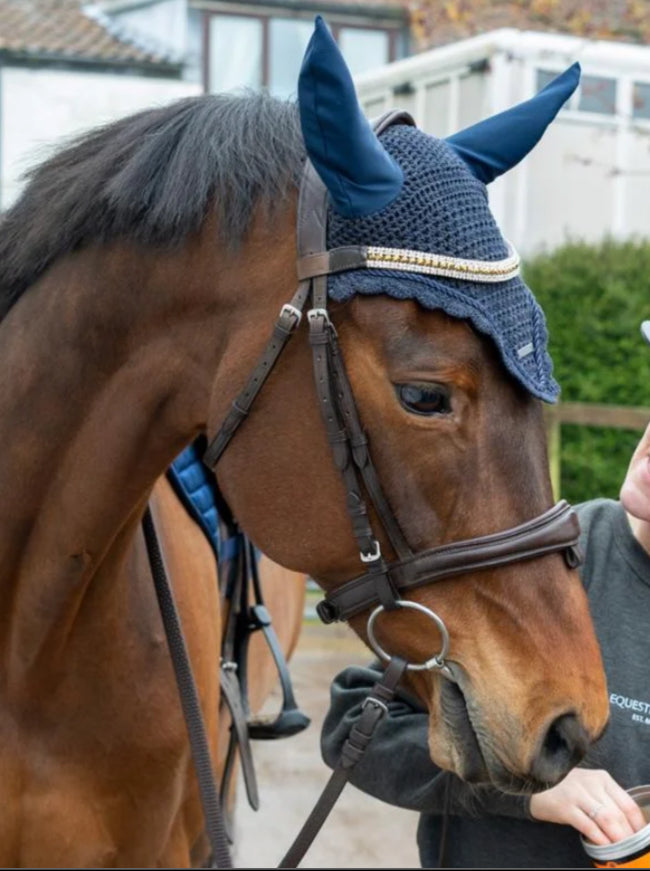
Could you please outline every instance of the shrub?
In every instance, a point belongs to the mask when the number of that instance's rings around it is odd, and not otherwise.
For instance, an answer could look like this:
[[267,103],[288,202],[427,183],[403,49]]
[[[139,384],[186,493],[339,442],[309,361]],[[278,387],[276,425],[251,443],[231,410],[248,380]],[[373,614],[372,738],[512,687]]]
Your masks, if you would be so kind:
[[[561,400],[619,405],[650,406],[650,347],[642,339],[639,330],[641,320],[650,319],[650,241],[606,241],[601,244],[571,243],[551,253],[537,256],[525,265],[524,276],[546,313],[555,375],[562,389]],[[562,496],[574,502],[600,496],[617,497],[631,454],[642,431],[562,425],[561,484]]]

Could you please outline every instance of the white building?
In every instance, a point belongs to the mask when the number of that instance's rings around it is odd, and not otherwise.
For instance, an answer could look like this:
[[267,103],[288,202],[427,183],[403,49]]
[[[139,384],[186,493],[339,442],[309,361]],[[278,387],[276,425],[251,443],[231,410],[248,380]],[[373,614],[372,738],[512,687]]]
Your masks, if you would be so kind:
[[312,34],[315,14],[323,14],[354,75],[376,68],[409,54],[409,18],[404,0],[259,0],[95,0],[95,4],[115,23],[184,55],[186,61],[184,77],[202,84],[205,91],[215,92],[264,87],[278,97],[288,97],[295,94],[299,70],[306,46]]
[[650,234],[650,47],[510,29],[501,29],[395,62],[380,71],[357,77],[357,88],[363,107],[372,118],[392,106],[409,110],[421,128],[441,138],[528,98],[576,60],[582,67],[581,86],[528,158],[489,187],[491,206],[505,234],[523,254],[557,246],[569,238],[596,241],[608,235],[620,238]]
[[116,27],[95,3],[82,4],[76,0],[38,0],[34,2],[0,0],[0,207],[5,208],[16,198],[22,186],[21,175],[73,135],[136,111],[165,103],[183,96],[202,92],[200,84],[183,80],[183,55],[154,40],[142,40]]

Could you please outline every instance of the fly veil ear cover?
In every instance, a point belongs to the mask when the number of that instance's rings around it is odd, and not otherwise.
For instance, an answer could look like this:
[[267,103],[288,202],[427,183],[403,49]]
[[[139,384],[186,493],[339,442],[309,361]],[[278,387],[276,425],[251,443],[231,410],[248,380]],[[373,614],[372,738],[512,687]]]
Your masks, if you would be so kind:
[[394,124],[377,138],[359,106],[349,70],[325,23],[319,17],[304,59],[298,87],[300,119],[307,153],[329,194],[328,248],[364,246],[369,254],[359,269],[328,276],[329,297],[341,301],[355,294],[386,294],[399,299],[414,299],[427,309],[442,309],[452,317],[469,319],[476,330],[493,338],[508,371],[534,395],[553,402],[560,390],[552,377],[543,312],[519,275],[519,258],[503,238],[490,211],[484,185],[519,162],[532,149],[579,82],[579,67],[576,63],[533,98],[441,141],[405,124]]
[[576,63],[554,79],[534,97],[509,109],[456,133],[445,140],[464,161],[476,177],[487,184],[519,163],[537,144],[549,125],[577,87],[580,79],[580,65]]
[[350,73],[340,52],[321,16],[317,16],[314,33],[307,47],[300,74],[298,86],[301,125],[309,157],[329,192],[332,203],[338,213],[349,218],[366,215],[382,209],[398,196],[403,184],[403,174],[400,167],[382,146],[360,108]]
[[[298,85],[301,126],[309,157],[329,191],[335,210],[346,217],[358,217],[380,210],[399,195],[403,181],[402,169],[382,147],[358,104],[352,78],[338,47],[321,16],[316,16],[314,33],[305,52]],[[574,63],[533,98],[450,136],[445,140],[463,160],[475,176],[487,184],[519,163],[539,141],[548,126],[577,87],[580,77],[580,64]]]

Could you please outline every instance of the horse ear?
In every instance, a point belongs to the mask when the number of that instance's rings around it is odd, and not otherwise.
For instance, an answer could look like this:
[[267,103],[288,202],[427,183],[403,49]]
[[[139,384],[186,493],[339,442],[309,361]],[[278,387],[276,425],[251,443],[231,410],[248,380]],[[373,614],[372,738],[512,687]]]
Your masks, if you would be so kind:
[[403,171],[382,146],[360,108],[350,73],[338,47],[321,16],[316,16],[314,32],[306,49],[299,78],[298,95],[301,126],[308,155],[328,190],[335,211],[345,217],[361,217],[383,209],[399,195],[403,182]]
[[532,150],[564,104],[575,90],[580,80],[580,63],[575,63],[563,73],[554,79],[536,95],[530,99],[447,138],[446,142],[455,150],[476,177],[487,184],[517,164]]

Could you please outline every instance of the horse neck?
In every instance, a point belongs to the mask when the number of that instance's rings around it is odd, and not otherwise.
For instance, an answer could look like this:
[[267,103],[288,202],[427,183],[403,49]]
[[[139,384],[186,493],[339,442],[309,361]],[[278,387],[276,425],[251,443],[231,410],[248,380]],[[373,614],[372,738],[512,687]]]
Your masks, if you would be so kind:
[[0,492],[11,495],[0,507],[0,591],[5,604],[0,610],[0,643],[8,644],[8,661],[24,665],[60,652],[93,579],[117,571],[124,560],[152,486],[183,446],[205,427],[211,389],[236,311],[224,292],[238,277],[245,257],[215,260],[214,235],[204,232],[201,237],[173,254],[145,253],[121,246],[83,251],[56,265],[19,300],[0,327],[0,352],[4,374],[0,378],[0,443],[7,446],[0,457]]

